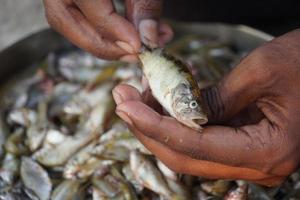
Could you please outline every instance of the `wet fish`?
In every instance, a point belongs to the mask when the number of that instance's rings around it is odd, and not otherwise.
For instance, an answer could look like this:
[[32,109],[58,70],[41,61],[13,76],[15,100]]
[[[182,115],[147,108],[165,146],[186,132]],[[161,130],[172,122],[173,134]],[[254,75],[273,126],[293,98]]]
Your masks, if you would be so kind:
[[173,193],[168,186],[161,173],[152,162],[145,157],[146,156],[142,154],[138,151],[132,151],[130,154],[130,166],[137,181],[145,187],[163,196],[168,199],[181,199],[177,197],[173,194]]
[[34,192],[40,200],[48,200],[50,197],[52,186],[50,179],[47,172],[39,165],[31,159],[29,158],[24,157],[22,158],[21,169],[21,177],[23,182],[25,186]]
[[18,159],[15,155],[9,153],[5,153],[7,154],[4,156],[3,162],[0,169],[0,188],[4,188],[6,186],[12,185],[15,179],[19,174],[20,161]]
[[[128,84],[135,87],[142,93],[141,79],[143,71],[139,64],[112,62],[98,59],[82,51],[72,50],[67,52],[59,51],[48,54],[48,60],[43,61],[36,72],[29,70],[14,81],[6,86],[1,94],[2,102],[0,120],[0,143],[4,148],[0,155],[0,200],[36,200],[40,199],[63,200],[206,200],[217,200],[230,197],[241,197],[241,185],[232,181],[228,184],[221,181],[209,181],[203,178],[180,174],[173,172],[160,162],[142,145],[121,120],[114,114],[115,106],[111,93],[114,86],[121,83]],[[197,36],[185,36],[184,40],[180,41],[168,51],[186,61],[186,65],[157,49],[145,51],[139,55],[144,66],[144,74],[148,76],[151,88],[156,97],[171,115],[183,123],[198,129],[200,124],[205,121],[205,113],[195,82],[196,80],[200,89],[216,82],[229,70],[235,65],[244,53],[238,52],[229,45]],[[271,190],[249,183],[249,199],[299,199],[300,177],[297,172],[280,187]],[[200,108],[191,109],[194,99]]]
[[[56,135],[58,136],[54,136],[53,140],[57,139],[57,143],[55,145],[51,146],[45,146],[39,150],[34,153],[33,157],[39,162],[46,166],[58,166],[62,165],[75,153],[83,147],[88,143],[94,138],[95,138],[95,135],[89,135],[78,137],[65,136],[61,135]],[[49,137],[47,134],[46,139]]]
[[11,124],[17,124],[22,126],[27,127],[31,124],[36,122],[37,118],[37,115],[35,111],[30,109],[24,108],[20,108],[11,111],[8,116],[8,123]]
[[233,190],[229,191],[229,193],[223,198],[226,200],[247,200],[248,192],[248,184],[244,181],[237,181],[238,187]]
[[210,194],[212,194],[216,196],[222,196],[229,190],[230,186],[230,181],[222,180],[219,180],[215,181],[211,181],[203,182],[201,185],[202,190]]
[[110,94],[113,87],[113,84],[109,83],[105,84],[104,84],[97,88],[92,91],[81,90],[75,95],[74,95],[72,99],[63,106],[63,110],[66,114],[73,115],[84,115],[88,112],[100,102],[102,102],[102,99],[107,97],[108,94]]
[[[98,198],[96,199],[123,200],[136,200],[137,198],[134,193],[135,192],[132,192],[130,187],[128,184],[119,173],[113,171],[103,177],[93,177],[92,180],[93,185],[96,190],[97,194]],[[92,194],[95,195],[97,195],[96,194]]]
[[24,129],[22,128],[18,128],[9,136],[4,146],[6,151],[10,153],[15,155],[19,155],[26,154],[28,151],[27,147],[23,144],[24,136]]
[[108,160],[102,160],[95,157],[91,154],[91,151],[95,148],[96,142],[91,143],[81,150],[70,159],[65,166],[63,172],[64,178],[71,179],[85,178],[90,176],[97,171],[102,171],[104,170],[114,163],[114,161]]
[[208,120],[201,99],[200,93],[197,85],[187,67],[180,61],[166,54],[160,49],[153,50],[144,50],[139,56],[140,61],[141,59],[143,73],[147,79],[153,95],[168,112],[173,117],[185,125],[197,130],[201,130],[202,129],[200,125],[205,124]]
[[124,164],[122,168],[122,172],[127,180],[128,181],[131,183],[137,192],[141,192],[144,188],[144,186],[135,179],[133,172],[130,167],[130,165],[131,164],[128,163]]
[[27,138],[27,142],[30,150],[33,151],[34,151],[42,144],[43,140],[45,137],[48,130],[49,123],[47,121],[47,102],[42,101],[44,102],[38,102],[38,117],[36,123],[30,125],[27,130],[26,132]]
[[3,114],[0,110],[1,114],[0,112],[0,157],[1,159],[5,152],[4,150],[4,146],[5,142],[9,135],[9,128],[5,121],[5,119]]
[[69,180],[65,180],[56,187],[53,192],[51,196],[51,200],[74,200],[74,199],[78,200],[82,200],[85,199],[81,196],[84,194],[78,194],[80,193],[79,189],[81,184],[79,181]]
[[175,181],[178,180],[178,176],[175,172],[170,169],[164,164],[159,160],[157,160],[157,165],[160,170],[166,178],[170,179]]

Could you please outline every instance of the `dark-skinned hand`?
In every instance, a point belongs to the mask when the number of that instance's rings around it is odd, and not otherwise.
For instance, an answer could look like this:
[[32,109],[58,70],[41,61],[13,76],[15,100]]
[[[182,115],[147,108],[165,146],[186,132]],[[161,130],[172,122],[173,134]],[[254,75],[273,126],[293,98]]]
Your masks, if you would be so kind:
[[53,28],[79,47],[88,51],[98,57],[106,59],[119,59],[125,61],[134,61],[137,59],[136,54],[139,50],[141,46],[141,41],[151,47],[162,46],[172,38],[172,29],[166,24],[161,22],[159,19],[162,7],[162,0],[126,0],[126,16],[122,16],[116,12],[112,0],[44,0],[45,11],[48,22]]
[[126,85],[118,85],[113,92],[114,98],[117,104],[116,112],[128,125],[138,139],[167,166],[176,172],[210,178],[235,179],[243,179],[269,186],[278,185],[298,167],[300,155],[300,49],[300,30],[296,30],[275,39],[256,49],[246,57],[221,81],[216,86],[204,89],[201,92],[205,106],[208,111],[210,124],[204,127],[203,133],[197,132],[181,124],[173,118],[160,114],[156,103],[149,94],[149,90],[142,95],[134,88]]

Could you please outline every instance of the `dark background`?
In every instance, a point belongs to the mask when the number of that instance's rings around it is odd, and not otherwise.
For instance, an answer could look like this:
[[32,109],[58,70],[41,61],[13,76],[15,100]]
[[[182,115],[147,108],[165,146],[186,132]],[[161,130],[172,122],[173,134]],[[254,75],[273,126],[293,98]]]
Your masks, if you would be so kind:
[[293,29],[300,28],[300,0],[225,0],[165,0],[163,15],[170,18],[182,21],[214,22],[221,22],[237,24],[243,24],[248,25],[274,35],[280,35]]

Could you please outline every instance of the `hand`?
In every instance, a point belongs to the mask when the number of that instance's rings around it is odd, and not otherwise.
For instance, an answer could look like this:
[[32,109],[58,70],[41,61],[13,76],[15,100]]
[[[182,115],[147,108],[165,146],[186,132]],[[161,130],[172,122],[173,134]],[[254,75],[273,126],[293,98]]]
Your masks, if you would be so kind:
[[243,179],[269,186],[273,186],[280,183],[298,167],[300,155],[300,71],[300,30],[296,30],[278,38],[260,47],[243,59],[241,63],[216,86],[201,91],[205,106],[209,109],[209,125],[205,126],[203,132],[199,133],[181,124],[173,118],[159,114],[153,108],[157,109],[157,105],[153,107],[153,101],[149,102],[149,93],[141,95],[132,87],[125,85],[118,85],[113,92],[114,98],[117,104],[116,112],[128,125],[139,140],[164,163],[171,169],[179,173],[190,174],[210,178],[233,179]]
[[46,15],[49,24],[56,30],[78,46],[101,58],[108,59],[120,59],[126,61],[132,61],[136,59],[136,53],[139,51],[141,44],[140,40],[146,44],[152,47],[159,45],[162,46],[172,38],[172,30],[168,25],[159,21],[162,7],[162,0],[126,0],[127,19],[116,13],[113,4],[111,0],[44,0]]

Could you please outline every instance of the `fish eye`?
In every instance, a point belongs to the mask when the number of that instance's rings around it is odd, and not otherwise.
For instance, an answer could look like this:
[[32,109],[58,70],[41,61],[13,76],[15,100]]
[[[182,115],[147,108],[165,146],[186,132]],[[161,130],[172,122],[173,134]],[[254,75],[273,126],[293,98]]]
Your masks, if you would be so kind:
[[192,109],[195,109],[198,105],[196,101],[194,101],[196,100],[192,101],[189,103],[189,107]]

